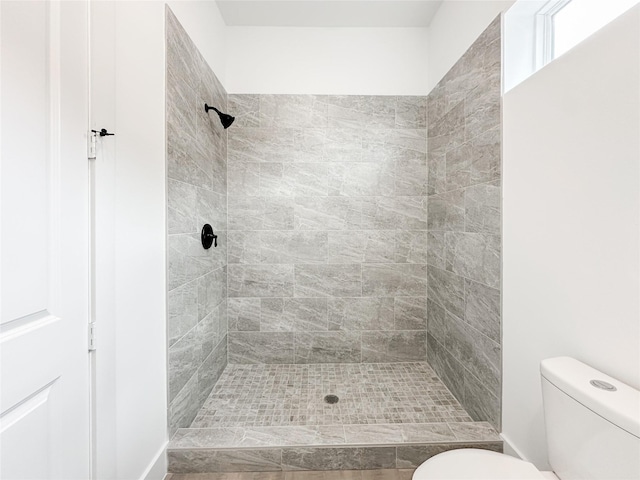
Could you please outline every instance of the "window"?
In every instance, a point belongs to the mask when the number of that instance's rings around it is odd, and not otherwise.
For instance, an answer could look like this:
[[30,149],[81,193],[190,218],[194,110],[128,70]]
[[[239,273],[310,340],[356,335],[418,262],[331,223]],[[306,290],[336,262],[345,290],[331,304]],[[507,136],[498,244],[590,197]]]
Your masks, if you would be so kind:
[[504,75],[503,88],[505,93],[554,59],[562,55],[638,3],[640,0],[517,0],[504,16]]
[[536,70],[541,68],[555,58],[555,17],[561,11],[572,1],[570,0],[549,0],[537,13],[535,19],[535,51],[536,56],[535,60]]
[[633,6],[640,2],[637,0],[572,0],[564,5],[554,13],[552,18],[553,28],[553,47],[551,59],[559,57]]

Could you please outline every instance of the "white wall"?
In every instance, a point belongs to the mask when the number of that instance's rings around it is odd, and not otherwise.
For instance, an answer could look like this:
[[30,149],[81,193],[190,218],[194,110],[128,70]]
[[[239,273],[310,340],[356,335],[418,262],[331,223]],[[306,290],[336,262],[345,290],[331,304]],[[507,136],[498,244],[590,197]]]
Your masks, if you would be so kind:
[[164,111],[164,12],[163,2],[116,2],[116,51],[115,102],[116,130],[115,210],[116,382],[117,445],[117,479],[133,479],[142,478],[161,452],[167,440],[166,421],[166,346],[165,269],[166,201]]
[[640,6],[609,25],[508,92],[503,99],[504,196],[503,399],[503,434],[509,443],[540,468],[547,468],[539,368],[540,359],[561,355],[572,356],[636,388],[640,388],[640,275],[639,256],[640,234],[640,91]]
[[216,2],[212,0],[171,0],[167,3],[176,16],[222,84],[226,87],[226,67],[227,53],[226,26]]
[[511,6],[515,0],[444,0],[428,28],[338,28],[284,27],[226,27],[214,1],[171,0],[169,4],[229,93],[322,94],[427,95],[497,15]]
[[425,95],[427,91],[427,28],[331,28],[277,27],[228,27],[227,72],[225,86],[229,93],[298,94],[360,94],[383,95]]
[[[161,480],[166,473],[167,413],[166,306],[166,171],[165,148],[165,8],[164,1],[96,2],[93,7],[97,10],[95,29],[100,41],[94,47],[93,68],[97,75],[94,81],[93,129],[105,127],[117,135],[103,140],[96,166],[96,294],[96,313],[98,328],[98,346],[96,354],[97,396],[97,471],[100,477],[121,480],[146,479]],[[176,0],[171,4],[207,60],[224,74],[224,30],[214,2]]]
[[428,53],[429,65],[427,87],[427,92],[430,92],[491,22],[498,15],[510,7],[516,0],[444,0],[431,22],[428,31]]

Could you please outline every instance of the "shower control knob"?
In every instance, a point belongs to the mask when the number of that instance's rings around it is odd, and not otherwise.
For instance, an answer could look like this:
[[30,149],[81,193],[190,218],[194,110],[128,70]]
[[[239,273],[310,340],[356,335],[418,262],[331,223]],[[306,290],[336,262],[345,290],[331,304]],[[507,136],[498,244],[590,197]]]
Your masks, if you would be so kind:
[[202,229],[201,236],[201,241],[204,249],[209,249],[212,245],[217,248],[217,235],[214,234],[212,228],[210,224],[205,224]]

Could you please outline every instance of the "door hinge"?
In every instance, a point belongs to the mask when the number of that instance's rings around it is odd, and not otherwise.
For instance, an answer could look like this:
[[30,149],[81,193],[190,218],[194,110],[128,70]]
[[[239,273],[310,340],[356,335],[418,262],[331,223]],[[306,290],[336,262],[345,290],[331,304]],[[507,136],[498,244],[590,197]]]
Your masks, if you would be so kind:
[[88,349],[90,352],[96,350],[96,327],[95,323],[91,322],[93,323],[89,323],[88,336]]
[[89,132],[88,139],[88,159],[91,160],[95,160],[96,158],[96,151],[97,135],[95,131],[96,130],[93,130]]

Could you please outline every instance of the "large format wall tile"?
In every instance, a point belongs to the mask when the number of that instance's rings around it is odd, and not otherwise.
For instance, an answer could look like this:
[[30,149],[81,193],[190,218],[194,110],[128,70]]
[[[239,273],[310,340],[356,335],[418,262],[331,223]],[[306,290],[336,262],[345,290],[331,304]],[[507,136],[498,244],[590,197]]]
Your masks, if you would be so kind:
[[347,196],[352,197],[381,195],[386,196],[392,196],[395,192],[395,165],[393,162],[357,163],[351,163],[337,164],[330,169],[329,176],[329,194],[335,196]]
[[289,230],[293,229],[294,223],[294,203],[292,198],[284,197],[272,197],[234,196],[230,195],[227,200],[228,202],[228,226],[229,230]]
[[203,405],[222,373],[228,362],[227,339],[225,335],[213,349],[209,355],[205,358],[198,372],[198,404]]
[[360,332],[346,331],[340,332],[329,332],[295,333],[295,363],[359,363],[361,360],[361,336]]
[[352,230],[361,228],[362,203],[358,198],[344,197],[295,197],[294,224],[296,230]]
[[228,293],[229,297],[288,297],[293,296],[293,265],[228,265]]
[[427,359],[430,366],[435,370],[439,377],[455,397],[464,400],[465,385],[464,378],[465,369],[461,363],[450,354],[431,334],[427,334]]
[[500,290],[469,280],[465,279],[465,307],[464,318],[467,323],[497,343],[500,344]]
[[[427,231],[427,97],[300,95],[229,95],[229,111],[238,118],[228,133],[228,262],[229,358],[231,362],[352,362],[426,360]],[[172,214],[177,231],[194,220],[189,214],[190,195],[185,196]],[[385,354],[363,356],[363,332],[370,332],[367,348],[385,348]],[[470,217],[490,223],[490,213],[475,207],[469,210]],[[197,269],[199,259],[185,255],[184,276]],[[278,339],[282,354],[266,345],[268,338]],[[461,223],[465,219],[464,199],[461,195]],[[446,269],[443,237],[442,269]]]
[[501,418],[501,405],[500,396],[495,394],[496,392],[482,383],[475,375],[466,370],[464,372],[464,395],[463,399],[465,408],[472,418],[477,421],[484,420],[488,421],[493,425],[500,424]]
[[367,298],[330,298],[328,301],[328,325],[330,330],[360,331],[361,330],[383,330],[388,331],[394,329],[394,311],[393,298],[377,297],[369,297]]
[[198,323],[198,291],[196,285],[186,284],[172,290],[168,294],[168,333],[169,347],[181,338]]
[[402,97],[396,97],[396,127],[401,128],[407,128],[426,129],[426,110],[427,106],[425,97],[410,96]]
[[393,263],[395,258],[396,242],[395,244],[396,232],[392,230],[370,230],[366,231],[328,231],[328,263],[347,263]]
[[229,363],[247,363],[252,364],[259,363],[263,364],[274,363],[294,363],[294,350],[293,333],[277,332],[230,332],[228,341],[229,351]]
[[428,203],[428,229],[431,231],[463,231],[465,218],[465,199],[463,190],[457,190],[436,195],[430,197]]
[[430,266],[427,271],[428,279],[428,295],[429,300],[439,304],[458,317],[463,317],[464,313],[464,279],[456,274],[449,272]]
[[345,265],[295,265],[295,296],[299,297],[312,296],[341,297],[353,297],[362,295],[362,273],[360,264],[349,264]]
[[427,298],[423,296],[415,297],[395,297],[394,302],[394,308],[395,330],[426,330],[427,323]]
[[395,254],[395,259],[396,263],[427,264],[427,236],[426,231],[397,231],[396,235]]
[[260,127],[326,127],[328,119],[328,105],[325,101],[323,96],[311,95],[260,95]]
[[490,421],[495,427],[500,428],[501,367],[501,314],[500,310],[501,280],[501,154],[500,99],[501,43],[500,18],[496,18],[427,97],[428,173],[428,224],[426,261],[428,265],[428,319],[427,356],[430,364],[474,419]]
[[501,256],[500,247],[500,236],[470,233],[446,232],[445,237],[446,261],[446,269],[458,275],[487,285],[496,288],[500,286],[500,260]]
[[329,124],[342,127],[361,127],[394,128],[395,124],[395,109],[396,97],[352,95],[350,96],[328,96],[324,98],[328,104],[328,118]]
[[426,354],[426,331],[383,332],[363,332],[362,337],[362,354],[363,362],[375,363],[424,361]]
[[467,367],[468,371],[481,381],[489,391],[498,391],[500,384],[500,346],[476,330],[465,325],[463,321],[450,315],[447,324],[447,331],[444,345],[451,354]]
[[[215,105],[222,110],[227,109],[227,94],[171,11],[168,7],[166,13],[166,59],[167,79],[166,100],[167,122],[167,169],[168,269],[167,273],[168,299],[168,350],[169,424],[171,433],[177,428],[189,426],[227,364],[227,226],[227,136],[216,115],[208,116],[202,108],[205,102]],[[206,250],[201,247],[200,231],[205,222],[211,224],[218,237],[218,247]]]
[[406,264],[365,264],[362,268],[362,290],[364,295],[369,296],[417,296],[426,294],[426,265]]
[[261,318],[261,298],[228,298],[228,313],[229,331],[259,331]]
[[485,233],[499,235],[501,231],[501,188],[497,182],[493,182],[488,184],[473,185],[465,189],[465,232]]
[[275,264],[305,264],[326,263],[328,256],[328,232],[304,231],[293,231],[289,232],[275,231],[273,232],[261,232],[260,237],[260,263]]

